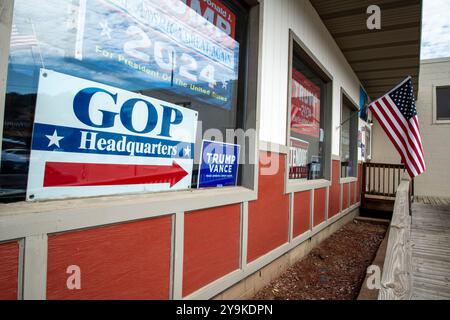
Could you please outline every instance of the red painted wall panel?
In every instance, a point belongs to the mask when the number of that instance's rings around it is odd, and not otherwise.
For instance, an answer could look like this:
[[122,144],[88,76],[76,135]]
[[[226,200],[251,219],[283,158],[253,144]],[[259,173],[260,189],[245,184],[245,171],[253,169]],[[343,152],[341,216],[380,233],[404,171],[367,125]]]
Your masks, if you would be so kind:
[[186,296],[206,285],[239,268],[240,252],[240,204],[192,212],[185,216],[183,283],[183,296]]
[[327,189],[324,188],[320,189],[316,189],[314,192],[314,219],[313,217],[314,226],[316,226],[325,221],[326,199],[326,190]]
[[0,300],[17,300],[18,277],[19,257],[19,244],[17,241],[0,244]]
[[346,183],[341,186],[343,186],[342,203],[342,210],[344,210],[348,208],[349,206],[349,183]]
[[362,164],[358,164],[358,174],[357,191],[357,202],[359,202],[361,201],[362,181]]
[[294,194],[294,221],[293,230],[294,238],[302,234],[310,229],[310,222],[311,200],[311,191],[307,191]]
[[336,160],[332,160],[332,184],[330,188],[329,189],[329,217],[332,217],[340,212],[340,186],[339,182],[340,174],[340,162]]
[[285,156],[280,154],[273,153],[261,152],[261,157],[266,159],[271,157],[278,169],[274,175],[265,175],[260,172],[271,165],[260,165],[260,170],[258,194],[258,200],[249,203],[248,252],[247,260],[250,262],[280,246],[288,241],[288,229],[289,199],[288,195],[284,195],[284,190]]
[[350,185],[350,193],[351,205],[353,205],[357,202],[356,199],[356,184],[357,184],[356,182],[352,182]]
[[[172,216],[165,216],[158,218],[66,233],[50,235],[48,241],[48,258],[47,299],[169,299],[169,290]],[[69,265],[78,265],[81,270],[81,290],[69,290],[66,283],[69,276],[66,272]]]

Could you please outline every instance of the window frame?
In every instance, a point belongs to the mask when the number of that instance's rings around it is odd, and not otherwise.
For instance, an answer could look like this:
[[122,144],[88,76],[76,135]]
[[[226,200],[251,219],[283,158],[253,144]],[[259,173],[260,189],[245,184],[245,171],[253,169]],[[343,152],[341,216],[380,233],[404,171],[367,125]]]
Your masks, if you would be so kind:
[[[161,216],[180,211],[197,210],[257,200],[258,190],[259,158],[259,142],[256,138],[254,145],[248,144],[248,155],[247,162],[239,166],[241,185],[218,188],[190,189],[171,191],[112,194],[103,196],[87,197],[70,197],[62,199],[52,199],[35,202],[23,200],[17,201],[12,201],[8,205],[15,214],[34,212],[39,203],[45,204],[44,212],[57,213],[62,202],[70,202],[77,212],[89,212],[91,208],[85,205],[89,199],[108,199],[106,207],[113,207],[122,206],[125,199],[135,199],[153,207],[150,217]],[[243,98],[241,102],[246,107],[241,118],[237,120],[237,124],[242,126],[242,130],[255,129],[257,138],[259,134],[259,119],[260,101],[257,95],[260,91],[261,83],[259,76],[262,64],[261,50],[262,38],[262,30],[260,21],[262,17],[262,7],[260,3],[250,0],[242,0],[239,4],[247,9],[247,26],[245,46],[246,48],[245,57],[240,57],[245,65],[239,72],[241,77],[241,70],[245,69],[244,85],[237,89]],[[0,58],[5,58],[6,64],[0,64],[0,166],[1,158],[5,104],[10,46],[10,39],[13,21],[14,6],[15,0],[11,0],[0,13],[0,32],[5,32],[7,40],[0,47]],[[173,206],[176,201],[183,201],[182,205]],[[133,217],[129,217],[119,221],[130,221]],[[183,210],[173,208],[182,206]],[[257,59],[250,59],[250,57],[257,57]],[[5,203],[0,202],[0,207]],[[227,5],[229,0],[225,0]]]
[[[311,51],[308,47],[295,33],[291,28],[289,34],[288,71],[288,78],[286,128],[286,143],[287,151],[285,163],[285,193],[299,192],[313,189],[324,188],[331,186],[332,147],[332,133],[333,99],[333,76],[323,65],[320,61]],[[325,83],[324,95],[329,105],[329,109],[326,113],[324,130],[325,138],[324,164],[323,178],[315,180],[298,180],[289,178],[289,172],[290,154],[289,150],[290,136],[291,111],[292,105],[291,101],[292,89],[292,79],[293,59],[294,53],[298,55],[306,65],[316,73],[318,77],[322,79]]]
[[[372,127],[370,123],[368,123],[361,119],[359,119],[359,128],[364,136],[367,132],[369,136],[369,144],[367,144],[366,136],[365,139],[364,137],[366,144],[365,157],[363,158],[361,154],[361,161],[370,161],[371,159],[372,145]],[[367,146],[368,147],[370,152],[366,151],[368,150]]]
[[448,81],[439,81],[441,82],[437,82],[433,83],[432,88],[432,100],[433,98],[432,105],[432,124],[435,125],[450,124],[450,119],[440,120],[437,117],[437,89],[439,88],[448,87],[450,90],[450,82]]
[[[354,158],[356,167],[354,172],[354,176],[342,177],[341,173],[342,173],[340,165],[340,172],[339,177],[341,183],[353,182],[357,180],[357,176],[358,152],[358,142],[359,126],[360,128],[359,121],[359,109],[358,105],[345,90],[345,89],[341,87],[340,92],[340,115],[339,152],[339,160],[341,165],[342,161],[342,129],[343,121],[352,121],[352,118],[346,119],[342,118],[344,106],[349,106],[352,110],[350,111],[356,112],[356,117],[354,112],[350,117],[355,117],[356,124],[354,130],[356,134],[356,138],[354,141]],[[352,133],[350,131],[350,136]],[[349,146],[350,148],[353,146]]]
[[3,133],[4,117],[6,97],[7,78],[10,44],[10,38],[12,26],[13,11],[14,5],[14,0],[10,0],[12,1],[7,1],[1,9],[0,14],[0,38],[6,40],[0,42],[0,170],[1,168],[2,149]]

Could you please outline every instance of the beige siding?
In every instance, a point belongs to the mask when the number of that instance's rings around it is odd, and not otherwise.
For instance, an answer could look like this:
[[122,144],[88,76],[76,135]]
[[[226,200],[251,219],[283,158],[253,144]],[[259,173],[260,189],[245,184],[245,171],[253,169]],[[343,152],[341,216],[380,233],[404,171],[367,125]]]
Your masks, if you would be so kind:
[[260,140],[286,145],[286,130],[288,79],[289,29],[293,30],[296,35],[301,39],[333,77],[333,136],[332,153],[339,156],[339,129],[335,129],[340,125],[340,91],[341,85],[355,102],[359,102],[359,81],[332,37],[309,1],[305,0],[263,0],[263,29],[261,91],[260,134]]
[[[450,196],[450,124],[433,124],[433,85],[441,85],[445,84],[450,85],[450,59],[440,59],[436,60],[423,61],[421,67],[419,85],[419,94],[417,102],[417,106],[422,135],[427,171],[416,179],[415,184],[415,195],[440,196]],[[400,158],[380,126],[375,120],[373,131],[373,162],[377,162],[400,163]]]
[[392,144],[389,140],[383,129],[375,118],[373,116],[372,136],[373,141],[372,158],[372,162],[381,163],[400,164],[400,157],[396,150]]

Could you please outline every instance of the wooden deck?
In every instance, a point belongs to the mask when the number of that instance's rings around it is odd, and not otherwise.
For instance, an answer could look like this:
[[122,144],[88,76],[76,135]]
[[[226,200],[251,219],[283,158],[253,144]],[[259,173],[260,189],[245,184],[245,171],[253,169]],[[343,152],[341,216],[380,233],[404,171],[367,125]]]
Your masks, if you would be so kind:
[[427,300],[432,299],[450,299],[450,198],[422,197],[415,197],[415,201],[412,205],[412,223],[411,230],[412,252],[412,294],[411,299],[423,299]]

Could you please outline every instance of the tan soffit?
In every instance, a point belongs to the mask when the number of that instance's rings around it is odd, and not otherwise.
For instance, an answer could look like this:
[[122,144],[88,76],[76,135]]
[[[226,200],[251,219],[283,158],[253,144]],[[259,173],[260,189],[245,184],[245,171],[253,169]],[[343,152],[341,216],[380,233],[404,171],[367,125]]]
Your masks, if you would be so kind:
[[[371,98],[375,99],[382,95],[392,88],[408,75],[412,76],[415,91],[417,96],[418,81],[420,64],[421,29],[422,11],[422,0],[310,0],[319,15],[345,56]],[[366,12],[369,5],[378,5],[381,10],[381,30],[369,30],[366,23],[369,16]]]

